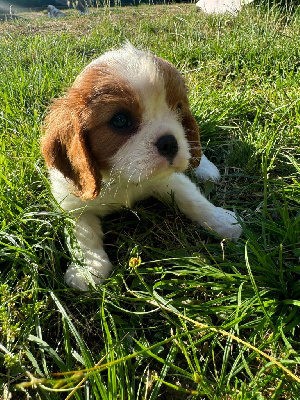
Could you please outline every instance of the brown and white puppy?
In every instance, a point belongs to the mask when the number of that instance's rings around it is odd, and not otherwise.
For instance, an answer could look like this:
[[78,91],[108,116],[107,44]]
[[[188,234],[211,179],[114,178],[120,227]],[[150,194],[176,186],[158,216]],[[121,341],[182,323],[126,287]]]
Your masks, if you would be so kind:
[[189,167],[196,168],[197,176],[207,179],[218,179],[218,170],[201,152],[198,126],[190,111],[185,81],[175,67],[166,61],[147,52],[139,51],[129,44],[120,49],[108,52],[92,62],[82,71],[64,97],[55,100],[45,123],[45,135],[42,140],[42,151],[49,169],[53,195],[63,209],[71,212],[76,220],[75,233],[86,268],[75,263],[68,268],[65,279],[69,286],[88,291],[88,284],[99,284],[111,274],[112,266],[104,249],[100,218],[123,207],[129,207],[136,201],[152,196],[167,199],[172,195],[181,211],[205,228],[216,232],[223,238],[236,239],[241,235],[241,229],[233,212],[213,206],[183,172]]

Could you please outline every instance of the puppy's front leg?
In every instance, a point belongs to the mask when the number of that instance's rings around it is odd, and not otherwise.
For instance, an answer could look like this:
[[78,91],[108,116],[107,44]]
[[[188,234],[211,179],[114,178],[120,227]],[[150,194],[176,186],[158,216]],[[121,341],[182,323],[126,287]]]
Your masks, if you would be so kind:
[[217,167],[210,161],[207,158],[204,154],[202,154],[199,166],[194,170],[196,175],[198,179],[205,182],[205,181],[210,180],[214,182],[216,182],[220,180],[220,173]]
[[89,283],[96,285],[100,284],[105,279],[109,277],[112,269],[112,265],[103,247],[103,234],[99,218],[91,212],[87,211],[82,213],[76,222],[76,226],[74,232],[83,256],[86,268],[78,265],[71,265],[67,270],[65,276],[65,280],[68,286],[87,292]]
[[189,178],[180,173],[175,173],[168,177],[155,186],[155,192],[159,194],[159,196],[166,198],[170,196],[172,192],[175,200],[180,210],[190,219],[198,223],[206,229],[214,231],[222,237],[231,239],[233,241],[238,239],[242,232],[242,228],[237,221],[235,214],[231,211],[216,207],[205,198],[195,184],[191,182]]

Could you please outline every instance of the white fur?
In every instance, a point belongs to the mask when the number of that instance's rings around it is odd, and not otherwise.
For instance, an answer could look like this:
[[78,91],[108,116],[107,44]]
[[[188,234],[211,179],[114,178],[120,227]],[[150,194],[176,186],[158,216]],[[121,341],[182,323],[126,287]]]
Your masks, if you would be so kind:
[[[135,202],[151,196],[155,196],[168,200],[173,196],[180,210],[190,219],[210,231],[216,232],[220,237],[235,240],[239,237],[242,231],[233,212],[216,207],[207,200],[192,181],[182,173],[188,166],[190,155],[190,145],[186,138],[184,129],[176,112],[169,109],[163,84],[162,75],[158,73],[156,65],[151,56],[128,45],[123,49],[107,53],[90,64],[78,77],[75,84],[83,79],[85,71],[102,62],[109,64],[118,75],[126,79],[139,95],[143,110],[143,119],[138,131],[128,139],[110,160],[112,166],[109,171],[101,171],[103,179],[100,194],[92,200],[83,201],[73,194],[77,189],[60,172],[54,169],[50,170],[53,195],[64,210],[71,212],[76,221],[75,233],[86,267],[85,269],[75,263],[68,268],[64,279],[69,286],[82,290],[88,290],[88,284],[98,285],[111,274],[112,266],[103,247],[103,235],[100,218],[123,207],[129,207]],[[178,144],[178,153],[171,163],[157,151],[155,144],[159,138],[168,134],[174,135]],[[219,180],[219,170],[203,155],[200,165],[195,171],[197,176],[202,179]]]
[[195,169],[195,173],[198,179],[204,181],[210,180],[214,182],[216,182],[220,180],[220,173],[217,167],[210,161],[207,158],[203,153],[202,155],[199,166]]
[[[141,130],[130,139],[125,144],[116,154],[112,159],[113,165],[112,173],[120,174],[122,170],[122,179],[135,183],[143,182],[150,177],[154,175],[164,176],[170,174],[170,172],[183,171],[188,167],[189,151],[189,145],[185,138],[183,127],[169,111],[169,115],[166,114],[162,116],[158,115],[157,120],[146,120]],[[155,147],[151,144],[156,142],[159,138],[168,132],[172,132],[178,143],[179,151],[170,170],[169,162],[163,158],[156,163],[153,162],[157,156]]]
[[113,268],[103,248],[103,235],[99,218],[124,207],[130,207],[135,202],[153,195],[170,201],[172,194],[179,208],[186,216],[206,229],[217,233],[220,237],[235,240],[241,235],[241,227],[238,223],[235,214],[231,211],[216,207],[206,199],[188,177],[181,173],[174,173],[167,177],[149,179],[141,185],[126,182],[109,184],[103,188],[102,194],[95,199],[85,202],[81,201],[79,197],[70,194],[70,185],[59,171],[53,170],[50,173],[54,195],[64,210],[72,211],[76,222],[75,235],[87,267],[86,269],[72,264],[68,269],[65,276],[66,283],[70,286],[82,290],[88,290],[88,284],[97,285],[102,283],[104,279],[108,278]]

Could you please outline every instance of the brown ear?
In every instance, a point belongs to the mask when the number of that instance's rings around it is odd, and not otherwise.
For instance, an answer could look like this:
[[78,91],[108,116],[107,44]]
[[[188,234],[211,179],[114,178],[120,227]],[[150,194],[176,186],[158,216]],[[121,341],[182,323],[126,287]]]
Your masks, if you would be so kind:
[[191,168],[195,168],[200,164],[201,154],[201,147],[199,129],[198,125],[195,119],[192,115],[189,109],[184,112],[183,114],[183,119],[182,121],[184,129],[185,129],[186,135],[190,145],[190,151],[191,155],[190,166]]
[[45,135],[42,139],[41,148],[43,154],[46,162],[49,167],[58,169],[65,177],[71,180],[74,185],[79,191],[75,194],[84,200],[93,199],[99,194],[101,183],[101,175],[90,155],[87,149],[84,134],[84,127],[81,118],[81,99],[73,93],[69,92],[64,98],[58,99],[54,102],[46,119],[44,127]]

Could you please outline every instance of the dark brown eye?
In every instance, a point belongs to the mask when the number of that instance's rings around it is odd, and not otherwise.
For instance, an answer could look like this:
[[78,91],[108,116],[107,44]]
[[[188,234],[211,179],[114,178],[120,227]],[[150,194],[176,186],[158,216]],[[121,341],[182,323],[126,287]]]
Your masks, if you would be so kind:
[[176,110],[177,115],[178,113],[179,118],[182,118],[182,104],[180,103],[178,103],[175,110]]
[[125,131],[125,132],[131,128],[132,126],[132,122],[131,118],[129,114],[125,112],[121,112],[116,114],[111,118],[110,123],[115,129],[121,131]]
[[180,103],[178,103],[176,107],[176,110],[180,112],[182,112],[182,104]]

